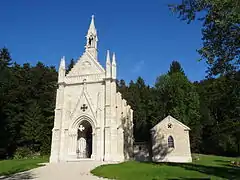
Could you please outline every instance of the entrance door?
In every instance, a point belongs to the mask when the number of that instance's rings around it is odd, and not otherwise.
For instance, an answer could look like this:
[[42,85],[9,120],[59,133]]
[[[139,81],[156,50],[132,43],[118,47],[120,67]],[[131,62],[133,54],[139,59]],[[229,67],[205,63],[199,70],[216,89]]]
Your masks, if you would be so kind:
[[82,121],[80,125],[79,126],[78,130],[77,145],[77,158],[83,159],[84,158],[91,158],[92,152],[92,128],[91,124],[87,121]]

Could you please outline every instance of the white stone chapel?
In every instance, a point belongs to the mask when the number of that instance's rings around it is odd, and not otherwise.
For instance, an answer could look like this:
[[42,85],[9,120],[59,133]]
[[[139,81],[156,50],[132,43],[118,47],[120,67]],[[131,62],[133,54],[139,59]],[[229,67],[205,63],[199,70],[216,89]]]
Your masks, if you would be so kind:
[[110,52],[107,51],[105,70],[100,64],[98,60],[98,51],[97,47],[98,43],[97,31],[94,22],[93,16],[87,33],[85,51],[68,74],[66,74],[65,61],[64,56],[61,60],[58,75],[58,86],[56,98],[56,103],[54,125],[52,132],[52,138],[50,162],[52,163],[68,161],[75,161],[89,159],[101,161],[122,161],[130,158],[133,150],[133,111],[131,108],[116,89],[116,80],[117,70],[116,57],[114,52],[110,58]]

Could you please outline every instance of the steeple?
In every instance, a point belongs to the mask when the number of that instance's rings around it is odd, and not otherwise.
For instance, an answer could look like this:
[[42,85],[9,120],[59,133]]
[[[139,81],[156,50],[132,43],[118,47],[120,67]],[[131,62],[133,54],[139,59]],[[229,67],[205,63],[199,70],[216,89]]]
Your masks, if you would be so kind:
[[64,81],[65,74],[66,72],[65,61],[65,57],[64,55],[61,59],[58,73],[58,83],[63,83]]
[[85,49],[86,47],[86,51],[90,52],[90,53],[97,61],[97,44],[98,40],[97,35],[97,31],[95,27],[94,20],[94,15],[92,15],[91,23],[90,24],[86,38],[87,42],[86,43]]
[[92,17],[90,25],[88,30],[88,34],[86,35],[90,36],[91,34],[96,35],[97,35],[97,32],[95,26],[94,19],[94,15],[92,15]]

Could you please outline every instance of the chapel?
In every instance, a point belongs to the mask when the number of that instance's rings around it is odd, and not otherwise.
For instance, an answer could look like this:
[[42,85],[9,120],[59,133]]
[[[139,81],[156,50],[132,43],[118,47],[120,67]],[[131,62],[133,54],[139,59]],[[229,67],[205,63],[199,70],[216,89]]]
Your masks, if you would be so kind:
[[152,128],[150,131],[151,132],[152,150],[152,161],[157,162],[176,162],[183,163],[192,162],[191,151],[189,134],[190,128],[170,115],[166,117]]
[[106,64],[105,68],[99,63],[98,54],[98,37],[94,22],[94,16],[92,16],[91,22],[86,37],[86,43],[84,52],[79,58],[73,68],[66,75],[65,57],[61,58],[58,74],[58,86],[56,98],[56,106],[55,111],[54,126],[52,130],[52,137],[50,161],[52,163],[85,160],[112,161],[123,161],[131,158],[133,151],[133,110],[122,97],[121,93],[117,92],[116,84],[117,72],[117,68],[116,55],[107,51],[106,56]]
[[189,134],[190,128],[170,115],[161,120],[150,130],[151,138],[151,143],[147,142],[134,142],[134,159],[138,161],[142,161],[165,162],[170,162],[187,163],[192,162],[190,142]]

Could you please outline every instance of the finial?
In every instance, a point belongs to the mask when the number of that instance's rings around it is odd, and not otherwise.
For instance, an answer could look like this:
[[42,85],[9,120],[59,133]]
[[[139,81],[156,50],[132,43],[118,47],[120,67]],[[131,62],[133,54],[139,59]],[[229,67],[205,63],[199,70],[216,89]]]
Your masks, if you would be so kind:
[[65,57],[64,55],[61,59],[60,63],[60,67],[65,69]]
[[115,53],[113,53],[112,60],[112,64],[115,65],[116,65],[116,57]]
[[96,30],[94,22],[94,15],[90,16],[92,17],[88,31],[88,36],[91,34],[96,35],[97,31],[96,33]]
[[107,54],[106,63],[110,64],[110,52],[111,51],[107,50]]
[[94,15],[92,15],[91,18],[91,24],[95,25],[94,24]]

